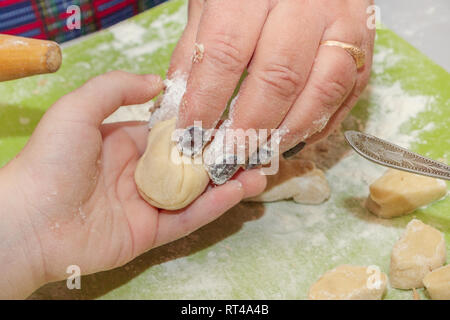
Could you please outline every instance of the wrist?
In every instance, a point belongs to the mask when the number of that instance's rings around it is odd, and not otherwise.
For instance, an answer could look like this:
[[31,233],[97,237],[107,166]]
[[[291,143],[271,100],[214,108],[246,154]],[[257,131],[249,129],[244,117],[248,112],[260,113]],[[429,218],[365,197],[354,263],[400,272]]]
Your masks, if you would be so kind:
[[0,278],[0,298],[13,299],[18,299],[25,298],[38,288],[45,283],[45,272],[42,254],[39,242],[39,238],[34,224],[32,220],[36,213],[27,203],[23,188],[21,177],[23,174],[18,166],[17,161],[13,160],[6,167],[0,168],[0,203],[2,203],[0,210],[1,223],[0,224],[0,268],[2,271]]

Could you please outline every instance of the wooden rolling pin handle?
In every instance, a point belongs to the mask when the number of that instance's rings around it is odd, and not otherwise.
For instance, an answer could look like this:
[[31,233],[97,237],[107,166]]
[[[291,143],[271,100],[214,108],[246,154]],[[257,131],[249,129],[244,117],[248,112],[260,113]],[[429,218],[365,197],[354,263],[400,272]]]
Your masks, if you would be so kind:
[[56,42],[44,40],[33,39],[0,34],[0,81],[5,81],[29,76],[38,74],[51,73],[57,71],[61,65],[62,57],[60,47]]

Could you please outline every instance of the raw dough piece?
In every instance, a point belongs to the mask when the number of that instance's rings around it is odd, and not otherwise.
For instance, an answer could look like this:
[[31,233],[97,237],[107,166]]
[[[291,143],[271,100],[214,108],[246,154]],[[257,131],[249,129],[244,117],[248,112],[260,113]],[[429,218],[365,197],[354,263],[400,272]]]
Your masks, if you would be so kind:
[[324,174],[321,170],[316,168],[313,162],[307,160],[295,159],[290,160],[280,159],[278,174],[267,176],[267,187],[263,193],[255,197],[247,199],[246,201],[269,202],[293,198],[294,202],[305,204],[318,204],[323,202],[330,197],[330,189]]
[[172,140],[172,133],[175,128],[176,118],[157,123],[150,132],[148,139],[147,148],[145,152],[139,161],[135,173],[135,179],[139,192],[144,199],[151,204],[159,208],[170,210],[175,210],[186,207],[202,193],[206,187],[209,181],[209,177],[201,162],[197,164],[191,159],[181,155],[178,151],[175,144]]
[[341,265],[332,270],[325,273],[316,283],[312,285],[309,291],[309,299],[316,300],[381,300],[387,284],[387,277],[385,273],[380,272],[378,267],[374,266],[370,267],[347,265]]
[[430,296],[434,300],[450,300],[450,265],[446,265],[448,266],[441,267],[427,274],[423,280],[423,283],[427,290]]
[[392,169],[389,169],[385,174],[373,183],[370,187],[370,194],[366,202],[367,209],[376,215],[383,218],[391,218],[409,213],[422,206],[439,199],[446,195],[447,191],[446,183],[442,180],[432,178]]
[[393,287],[401,289],[410,289],[423,287],[422,279],[431,271],[442,266],[445,262],[446,257],[445,240],[441,232],[417,219],[413,219],[407,226],[404,234],[396,243],[393,248],[391,255],[390,272],[390,282]]

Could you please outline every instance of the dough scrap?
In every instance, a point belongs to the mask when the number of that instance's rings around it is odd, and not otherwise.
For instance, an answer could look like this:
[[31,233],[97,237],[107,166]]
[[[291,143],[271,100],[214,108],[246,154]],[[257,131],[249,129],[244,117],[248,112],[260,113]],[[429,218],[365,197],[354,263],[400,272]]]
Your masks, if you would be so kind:
[[385,292],[387,284],[387,277],[385,273],[379,271],[377,266],[366,267],[364,266],[341,265],[324,274],[316,283],[312,285],[309,291],[309,299],[314,300],[380,300]]
[[149,133],[147,147],[145,152],[139,161],[135,173],[135,181],[139,192],[144,199],[152,205],[162,209],[173,210],[184,208],[197,198],[205,189],[209,181],[209,177],[201,162],[196,163],[191,159],[185,156],[180,155],[176,146],[172,139],[172,133],[175,129],[176,118],[157,123]]
[[288,160],[280,159],[278,174],[267,176],[267,185],[265,191],[258,196],[247,199],[246,201],[265,202],[270,202],[293,198],[294,202],[305,204],[320,204],[329,198],[330,194],[330,189],[328,183],[322,170],[316,168],[313,162],[308,160],[296,159]]
[[431,271],[442,266],[445,262],[446,258],[445,240],[443,234],[435,228],[425,224],[419,220],[415,219],[409,222],[403,235],[396,243],[393,248],[391,255],[390,270],[390,281],[392,286],[396,288],[403,289],[421,288],[423,285],[422,279]]
[[427,290],[430,296],[434,300],[450,300],[450,265],[448,265],[434,270],[426,275],[423,280],[423,283]]
[[447,191],[446,183],[442,180],[437,179],[414,174],[398,170],[388,169],[386,173],[373,183],[370,187],[370,194],[366,202],[366,207],[369,211],[378,216],[384,218],[390,218],[400,216],[411,212],[418,208],[441,198],[446,195]]

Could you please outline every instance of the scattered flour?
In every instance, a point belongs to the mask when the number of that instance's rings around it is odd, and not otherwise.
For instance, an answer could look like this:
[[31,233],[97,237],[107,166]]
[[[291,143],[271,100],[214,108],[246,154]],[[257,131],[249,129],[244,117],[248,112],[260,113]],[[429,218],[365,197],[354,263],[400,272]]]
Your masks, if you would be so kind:
[[160,121],[167,120],[178,116],[179,107],[183,96],[186,90],[187,75],[176,74],[170,79],[166,79],[164,82],[166,88],[159,107],[153,113],[150,119],[149,124],[150,128]]
[[[361,98],[370,98],[379,107],[370,109],[373,113],[372,117],[373,121],[369,121],[366,126],[365,132],[400,145],[407,148],[417,137],[418,132],[405,134],[401,132],[402,125],[406,123],[411,119],[415,118],[418,114],[424,111],[434,102],[434,98],[429,96],[411,95],[405,92],[402,88],[400,82],[396,82],[392,85],[369,85]],[[421,131],[427,128],[431,130],[435,124],[429,123],[426,128],[422,128]]]
[[[133,59],[145,55],[152,54],[158,50],[164,48],[178,40],[180,27],[184,26],[187,20],[187,6],[181,6],[179,10],[172,14],[162,14],[156,20],[152,22],[148,28],[143,28],[135,23],[125,26],[124,30],[118,30],[112,31],[115,36],[116,41],[114,43],[115,48],[123,48],[122,53],[124,55],[128,58]],[[132,45],[131,47],[127,37],[122,36],[127,32],[135,32],[135,33],[131,40]],[[125,37],[127,47],[125,49],[122,43]]]
[[30,118],[26,117],[21,117],[20,116],[19,121],[21,125],[26,125],[30,123]]
[[141,44],[143,41],[143,37],[147,30],[143,27],[135,22],[125,21],[112,26],[109,30],[114,36],[114,41],[112,45],[116,50],[120,50],[127,46],[132,45]]
[[107,118],[105,119],[103,123],[125,122],[126,121],[148,121],[151,114],[149,110],[151,109],[154,104],[153,100],[143,104],[136,105],[126,106],[121,107],[112,114]]
[[150,54],[155,52],[160,49],[165,47],[168,44],[164,41],[159,41],[161,42],[150,42],[146,44],[143,44],[139,46],[125,50],[125,51],[122,52],[129,58],[135,58],[141,56],[145,54]]
[[383,48],[383,50],[379,50],[373,54],[373,60],[372,71],[376,74],[381,74],[385,72],[385,70],[394,66],[398,63],[402,61],[404,58],[403,56],[396,54],[394,52],[393,48]]
[[83,221],[85,221],[87,217],[81,206],[78,208],[79,217],[80,216]]
[[330,117],[329,115],[323,115],[320,119],[314,120],[312,123],[317,131],[317,132],[321,132],[324,129],[328,122]]

